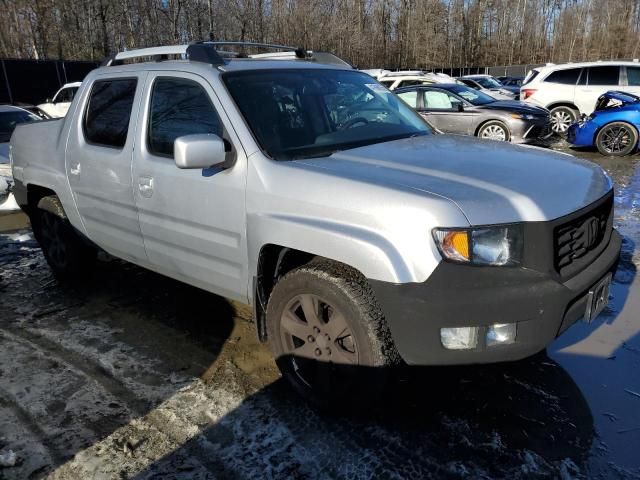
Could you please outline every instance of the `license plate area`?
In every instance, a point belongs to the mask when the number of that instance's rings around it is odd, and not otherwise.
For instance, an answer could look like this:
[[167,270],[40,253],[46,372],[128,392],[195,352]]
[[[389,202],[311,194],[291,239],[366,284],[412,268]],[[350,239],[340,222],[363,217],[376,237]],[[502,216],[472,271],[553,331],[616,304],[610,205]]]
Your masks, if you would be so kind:
[[584,322],[591,323],[604,309],[608,303],[610,289],[612,277],[611,272],[589,290],[587,297],[586,311],[584,317]]

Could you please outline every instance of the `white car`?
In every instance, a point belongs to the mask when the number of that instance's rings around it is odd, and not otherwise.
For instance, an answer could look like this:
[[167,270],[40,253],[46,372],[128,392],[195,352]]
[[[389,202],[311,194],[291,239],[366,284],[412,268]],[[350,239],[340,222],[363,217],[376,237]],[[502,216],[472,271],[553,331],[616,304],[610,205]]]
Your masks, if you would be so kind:
[[361,70],[364,72],[377,79],[379,82],[390,90],[411,86],[424,85],[428,85],[440,83],[456,83],[455,79],[444,73],[426,73],[419,70],[411,71],[392,71],[381,69],[374,69],[370,70]]
[[39,117],[22,108],[11,106],[0,106],[0,212],[3,213],[19,210],[18,206],[11,191],[11,187],[13,182],[9,157],[9,141],[13,131],[17,124],[39,120]]
[[521,100],[545,107],[550,110],[552,118],[552,129],[558,133],[565,133],[570,125],[576,121],[581,114],[590,114],[594,109],[598,97],[610,90],[617,90],[640,95],[640,62],[609,61],[603,62],[572,63],[557,65],[550,64],[546,66],[533,69],[526,77],[521,88]]
[[65,116],[76,93],[82,82],[74,82],[72,83],[68,83],[59,89],[52,99],[47,99],[45,103],[36,106],[52,118],[59,118]]
[[466,76],[460,77],[457,79],[462,83],[469,87],[482,92],[498,100],[515,100],[516,95],[497,81],[496,79],[488,75],[470,75]]

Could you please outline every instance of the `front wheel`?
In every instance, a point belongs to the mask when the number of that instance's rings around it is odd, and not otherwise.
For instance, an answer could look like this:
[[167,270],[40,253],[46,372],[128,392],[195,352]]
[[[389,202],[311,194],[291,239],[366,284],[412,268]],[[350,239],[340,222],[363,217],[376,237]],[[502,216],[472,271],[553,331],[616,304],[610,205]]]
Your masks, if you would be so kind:
[[596,147],[601,154],[611,156],[624,156],[630,154],[635,150],[638,143],[638,131],[631,125],[624,122],[614,122],[603,126],[596,136]]
[[48,264],[57,278],[68,281],[74,281],[83,278],[93,265],[96,258],[96,250],[85,243],[66,218],[62,218],[43,209],[38,209],[30,216],[35,238],[40,245]]
[[309,263],[290,272],[278,281],[269,300],[267,310],[267,326],[268,336],[276,362],[283,375],[298,393],[314,404],[325,407],[342,406],[364,392],[371,396],[385,385],[386,368],[397,362],[397,355],[383,316],[370,287],[363,276],[348,266],[328,261],[318,261]]
[[570,107],[562,106],[551,109],[550,113],[551,121],[551,128],[554,133],[563,135],[566,134],[568,129],[571,124],[575,123],[578,117],[578,112]]
[[481,138],[493,140],[498,141],[510,141],[510,134],[509,130],[506,125],[499,121],[489,121],[483,125],[479,130],[477,136]]

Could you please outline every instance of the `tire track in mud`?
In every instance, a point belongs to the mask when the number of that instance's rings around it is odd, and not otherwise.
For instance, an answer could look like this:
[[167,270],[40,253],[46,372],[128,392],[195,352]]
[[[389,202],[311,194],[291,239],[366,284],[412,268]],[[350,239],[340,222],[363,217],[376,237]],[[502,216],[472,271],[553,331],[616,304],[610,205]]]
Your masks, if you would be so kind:
[[65,457],[64,453],[52,444],[51,438],[40,426],[37,421],[27,410],[23,409],[17,401],[6,391],[0,386],[0,406],[9,409],[18,420],[25,430],[27,430],[36,441],[44,448],[54,464],[59,464],[64,461]]
[[140,398],[132,391],[92,359],[85,356],[81,356],[46,338],[22,328],[5,327],[4,330],[0,330],[0,336],[4,336],[13,341],[18,341],[31,348],[59,361],[83,377],[89,382],[97,383],[103,389],[122,403],[129,412],[137,416],[143,415],[149,408],[148,402]]

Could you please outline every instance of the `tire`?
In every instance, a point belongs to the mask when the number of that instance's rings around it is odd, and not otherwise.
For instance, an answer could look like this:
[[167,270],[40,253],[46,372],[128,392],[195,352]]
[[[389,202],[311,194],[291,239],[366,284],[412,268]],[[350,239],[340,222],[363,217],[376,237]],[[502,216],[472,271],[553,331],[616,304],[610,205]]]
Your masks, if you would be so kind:
[[613,122],[602,127],[597,134],[595,143],[598,150],[602,155],[613,156],[624,156],[632,153],[636,150],[638,143],[638,131],[631,125],[625,122]]
[[84,278],[91,271],[96,259],[96,250],[85,243],[68,220],[38,208],[30,217],[34,235],[40,245],[46,260],[57,279],[71,282]]
[[561,135],[565,135],[570,125],[576,122],[579,114],[576,110],[566,106],[559,106],[550,110],[551,124],[551,128],[554,133]]
[[382,312],[366,279],[359,272],[345,265],[325,260],[311,262],[288,273],[278,281],[273,290],[267,306],[267,330],[269,342],[277,364],[283,376],[300,395],[317,406],[328,408],[343,407],[365,395],[371,400],[384,388],[389,367],[399,363],[399,358]]
[[480,127],[477,134],[478,137],[492,140],[497,141],[510,141],[511,134],[507,126],[503,122],[494,120],[487,122]]

